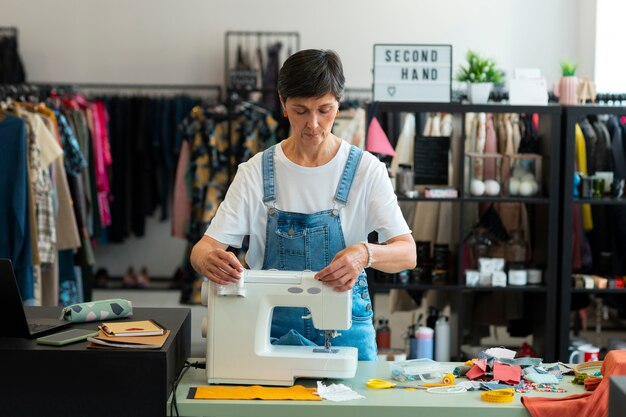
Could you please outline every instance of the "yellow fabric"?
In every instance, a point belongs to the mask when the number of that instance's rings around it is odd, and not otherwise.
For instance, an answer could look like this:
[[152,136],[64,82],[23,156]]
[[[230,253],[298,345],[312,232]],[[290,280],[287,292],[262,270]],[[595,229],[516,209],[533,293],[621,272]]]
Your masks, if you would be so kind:
[[[585,140],[584,135],[580,126],[576,123],[575,130],[575,152],[578,171],[584,175],[588,175],[587,166],[587,160]],[[581,207],[583,225],[583,229],[587,232],[593,230],[593,225],[591,207],[589,204],[583,204]]]
[[322,401],[321,397],[317,395],[315,388],[307,388],[301,385],[297,385],[290,387],[267,387],[255,385],[256,386],[201,386],[197,387],[194,399],[238,400],[291,400],[314,401]]

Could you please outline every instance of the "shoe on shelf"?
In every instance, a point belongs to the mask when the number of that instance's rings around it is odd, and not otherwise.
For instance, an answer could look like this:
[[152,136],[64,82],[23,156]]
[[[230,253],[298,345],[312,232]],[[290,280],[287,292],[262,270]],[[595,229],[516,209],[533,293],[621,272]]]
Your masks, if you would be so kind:
[[137,284],[137,278],[135,274],[134,270],[132,266],[129,266],[125,275],[123,276],[122,283],[123,288],[136,288]]
[[108,272],[106,268],[99,268],[96,272],[94,276],[94,284],[95,288],[107,288],[108,284],[109,276]]
[[137,277],[137,287],[140,288],[145,288],[149,287],[150,281],[150,277],[148,273],[147,268],[144,266]]

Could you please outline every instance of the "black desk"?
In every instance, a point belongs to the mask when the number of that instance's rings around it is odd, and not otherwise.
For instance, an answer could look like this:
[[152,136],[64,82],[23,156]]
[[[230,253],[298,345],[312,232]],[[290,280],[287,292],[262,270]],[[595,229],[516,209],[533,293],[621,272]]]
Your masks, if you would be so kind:
[[[162,349],[155,350],[119,349],[87,349],[85,341],[61,347],[38,345],[34,340],[14,338],[0,338],[0,417],[33,417],[37,416],[54,417],[144,416],[149,417],[165,416],[167,399],[172,389],[172,385],[190,354],[191,332],[191,310],[184,308],[134,308],[134,315],[129,320],[154,319],[172,332]],[[42,317],[59,317],[61,308],[47,307],[27,307],[26,315]],[[97,329],[98,322],[74,324],[69,328]]]

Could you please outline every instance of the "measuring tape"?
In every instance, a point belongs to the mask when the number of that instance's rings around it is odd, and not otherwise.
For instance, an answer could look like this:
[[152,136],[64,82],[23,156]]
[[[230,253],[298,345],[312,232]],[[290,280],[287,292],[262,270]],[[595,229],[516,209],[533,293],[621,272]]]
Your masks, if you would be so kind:
[[497,403],[503,403],[512,402],[514,397],[515,390],[510,388],[503,389],[481,392],[481,400],[488,402]]

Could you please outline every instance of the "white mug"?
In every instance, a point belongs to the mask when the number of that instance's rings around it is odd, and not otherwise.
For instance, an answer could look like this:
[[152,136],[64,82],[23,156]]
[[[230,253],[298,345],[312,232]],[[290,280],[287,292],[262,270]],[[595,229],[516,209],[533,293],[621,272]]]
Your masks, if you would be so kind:
[[572,352],[569,359],[569,363],[581,363],[586,362],[595,361],[599,360],[599,348],[589,344],[584,345],[578,346],[576,350]]

